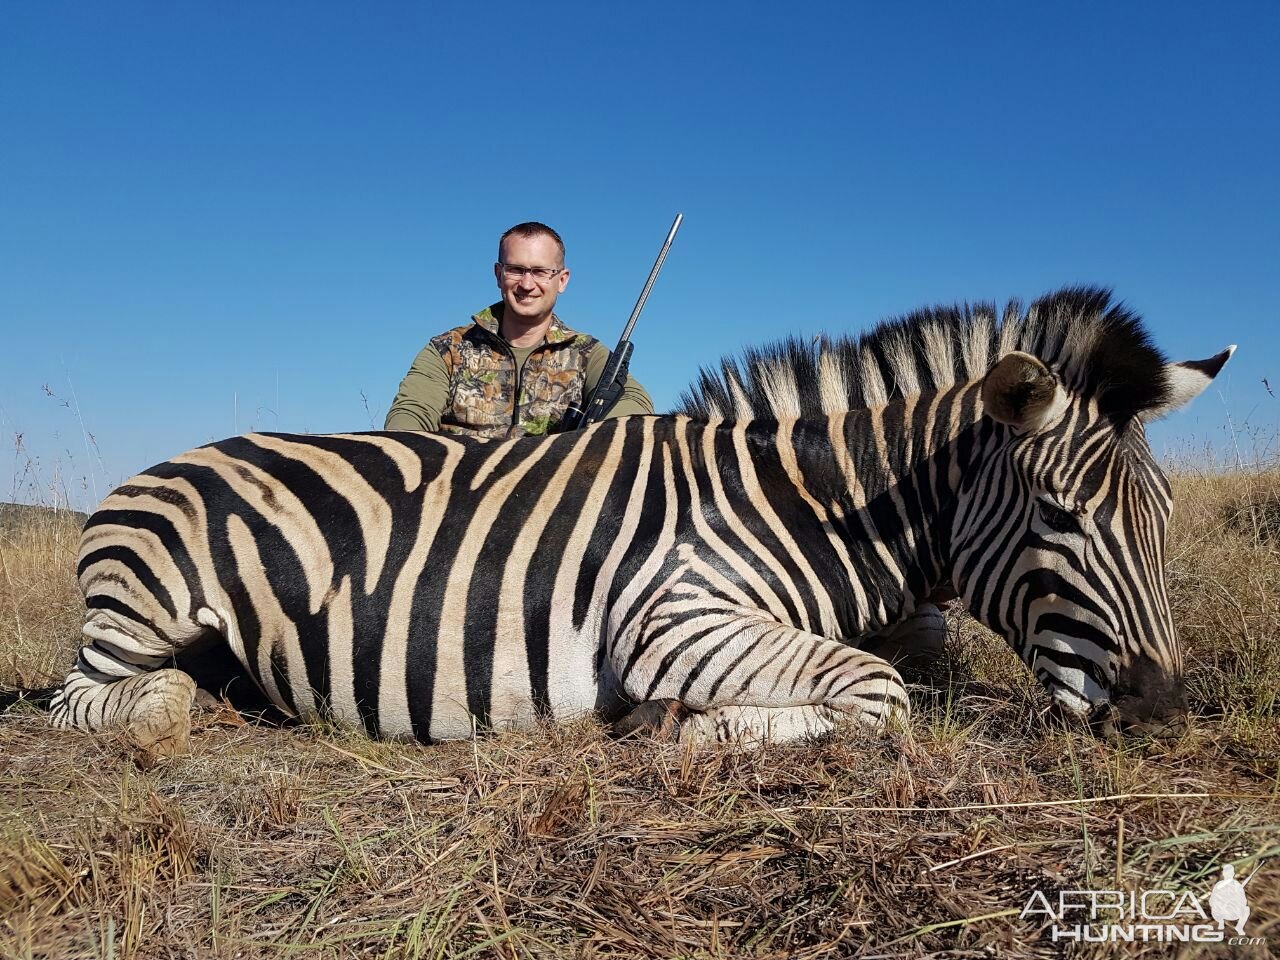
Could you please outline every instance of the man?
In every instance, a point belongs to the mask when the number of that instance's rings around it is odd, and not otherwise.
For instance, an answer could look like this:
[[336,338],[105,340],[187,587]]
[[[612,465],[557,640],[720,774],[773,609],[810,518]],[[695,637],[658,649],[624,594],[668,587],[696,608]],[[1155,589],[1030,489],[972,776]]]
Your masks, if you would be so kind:
[[[387,430],[435,431],[485,437],[512,437],[555,432],[569,406],[591,395],[609,357],[609,350],[592,337],[569,329],[553,311],[558,297],[566,288],[571,274],[564,264],[564,244],[557,232],[540,222],[518,223],[502,235],[494,273],[502,299],[473,316],[471,322],[439,334],[419,353],[401,384],[384,424]],[[654,413],[651,399],[638,382],[629,377],[623,393],[606,417]]]

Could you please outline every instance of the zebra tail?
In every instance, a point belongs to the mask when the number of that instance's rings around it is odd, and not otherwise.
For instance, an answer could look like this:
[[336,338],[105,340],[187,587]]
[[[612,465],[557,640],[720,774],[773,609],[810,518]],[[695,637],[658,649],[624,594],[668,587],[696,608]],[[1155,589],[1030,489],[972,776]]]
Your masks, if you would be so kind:
[[0,714],[4,714],[23,704],[28,704],[40,710],[47,711],[53,698],[60,690],[60,686],[37,688],[0,688]]

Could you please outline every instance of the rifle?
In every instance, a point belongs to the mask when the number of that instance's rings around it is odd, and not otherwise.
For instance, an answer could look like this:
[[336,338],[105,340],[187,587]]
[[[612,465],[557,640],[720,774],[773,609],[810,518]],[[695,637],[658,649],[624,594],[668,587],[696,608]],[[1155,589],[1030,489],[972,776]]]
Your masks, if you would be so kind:
[[619,399],[627,383],[629,362],[633,348],[630,336],[661,268],[682,221],[683,214],[678,212],[617,345],[611,354],[591,396],[581,404],[575,404],[569,407],[560,425],[561,432],[580,429],[603,418]]

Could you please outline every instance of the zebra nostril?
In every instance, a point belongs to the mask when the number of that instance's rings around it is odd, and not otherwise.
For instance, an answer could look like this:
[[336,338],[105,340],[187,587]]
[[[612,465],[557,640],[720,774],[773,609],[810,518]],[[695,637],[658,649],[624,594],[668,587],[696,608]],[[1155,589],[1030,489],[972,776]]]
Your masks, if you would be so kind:
[[1189,728],[1189,724],[1185,714],[1175,714],[1165,718],[1159,718],[1148,720],[1122,720],[1120,726],[1125,735],[1133,737],[1147,737],[1158,740],[1176,739],[1186,734]]
[[1148,658],[1142,658],[1121,668],[1118,682],[1111,690],[1111,700],[1117,714],[1118,725],[1126,735],[1140,737],[1168,738],[1181,736],[1187,729],[1187,700],[1184,680],[1179,673],[1162,666]]
[[1114,701],[1116,717],[1120,728],[1126,735],[1162,739],[1176,738],[1186,733],[1188,725],[1185,690],[1180,679],[1158,691],[1153,691],[1144,696],[1119,696]]

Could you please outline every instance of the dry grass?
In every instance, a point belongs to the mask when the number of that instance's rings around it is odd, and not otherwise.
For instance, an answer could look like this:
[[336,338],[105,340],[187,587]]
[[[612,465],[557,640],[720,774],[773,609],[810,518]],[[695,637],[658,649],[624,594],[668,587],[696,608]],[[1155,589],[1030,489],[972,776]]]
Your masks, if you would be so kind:
[[1238,472],[1225,474],[1184,472],[1175,478],[1176,513],[1169,544],[1169,582],[1176,623],[1186,644],[1194,655],[1187,675],[1192,695],[1203,713],[1276,719],[1280,714],[1280,541],[1272,535],[1276,505],[1280,503],[1280,472]]
[[84,607],[76,582],[76,561],[80,531],[86,516],[71,511],[20,507],[12,504],[0,504],[0,686],[28,688],[57,683],[64,677],[78,643],[78,626]]
[[[854,734],[806,747],[688,754],[669,744],[612,742],[591,722],[438,747],[380,743],[321,727],[279,729],[246,724],[230,711],[197,716],[193,754],[143,770],[117,741],[49,730],[37,710],[22,704],[0,719],[0,957],[30,957],[596,957],[1057,956],[1041,925],[1017,916],[1031,891],[1113,887],[1209,890],[1218,862],[1237,860],[1243,876],[1263,862],[1247,890],[1254,912],[1248,932],[1280,947],[1280,651],[1280,545],[1244,515],[1280,496],[1280,474],[1183,474],[1175,482],[1179,507],[1169,550],[1173,599],[1188,651],[1195,726],[1180,742],[1113,746],[1041,721],[1042,696],[1013,656],[971,621],[956,620],[947,660],[919,680],[911,728],[883,738]],[[40,685],[58,677],[75,649],[79,604],[73,580],[75,525],[50,521],[0,530],[0,685]],[[1266,956],[1268,946],[1206,948],[1205,956]],[[1122,955],[1164,955],[1170,949],[1154,944]],[[1076,950],[1074,955],[1117,955],[1106,947]]]

